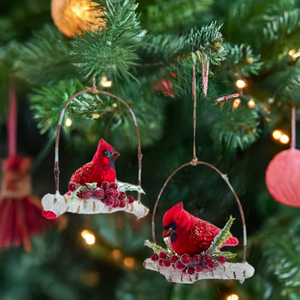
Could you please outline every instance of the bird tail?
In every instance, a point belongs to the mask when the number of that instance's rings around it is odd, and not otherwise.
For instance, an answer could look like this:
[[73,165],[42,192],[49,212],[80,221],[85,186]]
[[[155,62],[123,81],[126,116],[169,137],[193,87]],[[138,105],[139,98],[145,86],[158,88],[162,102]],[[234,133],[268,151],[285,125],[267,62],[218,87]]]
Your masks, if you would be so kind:
[[222,244],[220,248],[224,247],[225,246],[237,246],[239,244],[239,240],[238,239],[234,237],[231,237],[229,238]]

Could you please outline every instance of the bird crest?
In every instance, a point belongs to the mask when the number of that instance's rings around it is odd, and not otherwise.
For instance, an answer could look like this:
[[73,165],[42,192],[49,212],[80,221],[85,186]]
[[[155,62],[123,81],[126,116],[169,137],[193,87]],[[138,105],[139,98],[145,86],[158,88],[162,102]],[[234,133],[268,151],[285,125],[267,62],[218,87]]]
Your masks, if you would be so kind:
[[102,137],[99,141],[97,151],[112,150],[115,148],[113,147],[106,142]]
[[164,216],[163,221],[163,225],[166,226],[174,222],[179,217],[180,217],[184,210],[183,209],[183,204],[184,203],[180,202],[167,211]]
[[113,147],[107,143],[104,139],[101,138],[99,141],[96,153],[95,154],[92,161],[95,163],[103,163],[107,165],[109,165],[109,159],[105,157],[104,158],[103,151],[108,150],[114,150],[114,147]]

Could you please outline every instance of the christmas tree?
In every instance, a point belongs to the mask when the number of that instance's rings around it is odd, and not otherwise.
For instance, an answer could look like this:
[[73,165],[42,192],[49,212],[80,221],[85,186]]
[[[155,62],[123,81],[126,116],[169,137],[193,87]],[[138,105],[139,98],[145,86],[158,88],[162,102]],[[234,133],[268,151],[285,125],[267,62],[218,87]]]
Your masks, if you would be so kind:
[[[70,192],[69,182],[73,173],[92,159],[101,137],[121,155],[115,163],[116,175],[120,189],[123,181],[133,184],[125,192],[136,199],[139,190],[142,203],[151,210],[145,217],[138,219],[133,215],[122,211],[106,214],[78,214],[66,213],[45,230],[28,230],[45,227],[29,209],[25,219],[8,206],[5,184],[16,165],[4,163],[0,200],[0,234],[11,237],[11,242],[0,249],[0,299],[7,300],[53,299],[57,300],[104,299],[132,300],[219,299],[235,300],[240,299],[300,299],[300,223],[299,212],[300,202],[298,182],[299,164],[295,123],[298,118],[300,10],[300,2],[293,0],[198,0],[154,0],[148,1],[124,0],[44,0],[14,0],[0,4],[0,126],[1,160],[16,154],[32,157],[32,194],[41,198],[48,193],[55,195],[58,185],[54,178],[55,141],[59,119],[61,124],[59,145],[60,195]],[[185,210],[194,216],[224,229],[215,234],[199,260],[207,254],[217,261],[220,255],[235,263],[243,262],[245,234],[240,211],[232,191],[238,196],[247,226],[247,262],[255,268],[255,274],[241,283],[236,280],[202,279],[191,284],[173,283],[160,274],[144,268],[143,262],[155,252],[158,260],[161,251],[167,251],[167,259],[177,255],[169,244],[165,245],[162,236],[164,230],[163,215],[177,203],[183,202]],[[265,175],[269,164],[275,155],[287,149],[293,154],[282,160],[266,182]],[[13,92],[18,105],[17,132],[11,129]],[[219,250],[220,246],[232,236],[239,240],[239,246]],[[152,241],[151,219],[155,210],[156,241]],[[184,164],[189,164],[171,177],[162,194],[161,189],[171,174]],[[26,227],[26,242],[15,232]],[[199,164],[200,160],[215,166],[220,172]],[[60,120],[61,112],[70,98],[64,117]],[[42,215],[42,208],[38,199],[36,206]],[[161,202],[153,208],[159,196]],[[18,173],[19,180],[26,176]],[[14,137],[18,145],[13,146]]]

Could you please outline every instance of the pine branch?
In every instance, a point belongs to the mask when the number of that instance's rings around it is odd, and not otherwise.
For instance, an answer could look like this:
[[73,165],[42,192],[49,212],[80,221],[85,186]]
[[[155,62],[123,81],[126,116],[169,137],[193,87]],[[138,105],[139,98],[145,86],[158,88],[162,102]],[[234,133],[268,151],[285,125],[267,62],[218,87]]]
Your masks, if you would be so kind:
[[222,34],[220,31],[222,25],[218,26],[216,20],[209,25],[203,27],[199,30],[196,28],[192,30],[189,38],[193,46],[195,52],[200,52],[201,56],[206,60],[208,60],[215,65],[219,65],[221,61],[225,60],[227,54],[227,50],[222,46],[223,38]]
[[121,0],[106,0],[105,7],[106,28],[95,32],[91,31],[75,36],[71,43],[72,47],[71,54],[75,66],[77,66],[78,70],[85,78],[98,77],[105,75],[109,77],[122,78],[128,80],[135,77],[132,74],[132,70],[138,63],[139,58],[136,52],[140,42],[141,29],[138,21],[139,15],[136,13],[137,5],[134,0],[123,1]]
[[198,23],[199,17],[203,14],[207,12],[213,2],[212,0],[204,0],[200,1],[188,0],[180,0],[166,1],[156,0],[154,4],[147,6],[147,14],[146,19],[147,27],[153,32],[163,32],[167,30],[178,31],[178,29],[182,30],[183,27],[190,28],[192,23]]
[[258,75],[260,69],[264,62],[260,62],[260,55],[256,56],[252,54],[252,50],[250,46],[247,46],[243,44],[239,45],[232,45],[228,43],[224,43],[224,47],[228,53],[226,59],[222,64],[226,69],[231,68],[234,73],[238,72],[241,76],[245,77],[249,77],[252,75]]
[[237,254],[235,253],[230,252],[226,251],[215,251],[212,256],[215,258],[219,257],[220,256],[225,256],[227,260],[228,259],[231,259],[237,256]]
[[154,243],[152,243],[148,240],[145,240],[144,245],[152,249],[154,249],[152,250],[156,253],[162,252],[166,252],[166,250],[160,246]]
[[[272,17],[273,21],[267,22],[265,28],[263,29],[264,37],[268,43],[273,43],[273,47],[276,42],[285,42],[285,39],[289,38],[291,41],[291,36],[298,33],[300,26],[300,9],[298,8],[289,11],[285,11],[279,15]],[[299,34],[293,38],[299,39]]]
[[[44,87],[40,90],[36,89],[35,92],[37,93],[31,96],[31,108],[34,112],[34,117],[38,122],[37,128],[41,129],[41,134],[43,134],[50,130],[56,129],[58,123],[59,117],[62,109],[67,100],[79,90],[83,88],[78,80],[72,80],[66,82],[62,81],[57,84],[50,87]],[[80,107],[76,107],[75,101],[67,108],[65,118],[69,117],[71,115],[71,111],[72,107],[76,112],[76,108],[81,109],[81,103],[76,103]]]
[[[300,282],[300,260],[299,253],[300,241],[299,234],[300,230],[299,221],[297,221],[290,229],[287,233],[285,230],[282,234],[272,234],[264,241],[263,250],[264,256],[267,262],[267,272],[274,275],[288,288],[284,290],[287,294],[296,292],[295,287],[299,292]],[[274,229],[270,230],[273,233]]]
[[258,113],[254,110],[250,110],[247,106],[241,103],[237,110],[235,111],[220,112],[220,116],[214,120],[215,122],[212,127],[211,137],[217,147],[221,148],[225,148],[227,151],[231,152],[235,151],[240,148],[242,150],[246,149],[251,144],[256,141],[259,136],[260,130],[258,129],[259,121],[259,117]]
[[182,59],[190,55],[192,48],[189,41],[189,35],[178,36],[174,34],[156,35],[151,34],[145,38],[144,42],[139,49],[139,53],[145,64],[152,63],[153,66],[163,66],[168,64]]
[[15,59],[14,60],[13,71],[15,75],[35,86],[47,85],[51,82],[58,81],[62,79],[70,79],[73,75],[72,68],[69,63],[68,58],[68,50],[65,42],[61,42],[66,38],[53,26],[48,25],[41,30],[35,33],[31,39],[24,44],[19,44],[14,50]]
[[214,240],[207,251],[205,252],[212,254],[213,254],[218,251],[218,250],[226,240],[232,236],[230,232],[230,229],[235,219],[230,216],[230,218],[227,222],[224,227],[217,236],[216,236]]

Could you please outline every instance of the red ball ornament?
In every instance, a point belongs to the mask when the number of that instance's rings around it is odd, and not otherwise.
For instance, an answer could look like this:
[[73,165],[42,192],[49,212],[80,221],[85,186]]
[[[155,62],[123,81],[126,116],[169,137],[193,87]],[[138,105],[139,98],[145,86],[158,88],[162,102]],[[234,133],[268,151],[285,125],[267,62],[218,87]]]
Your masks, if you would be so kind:
[[277,201],[281,203],[289,206],[300,207],[300,190],[299,186],[300,180],[300,150],[296,149],[294,147],[283,151],[278,154],[273,158],[268,167],[266,173],[266,184],[269,191],[273,198]]

